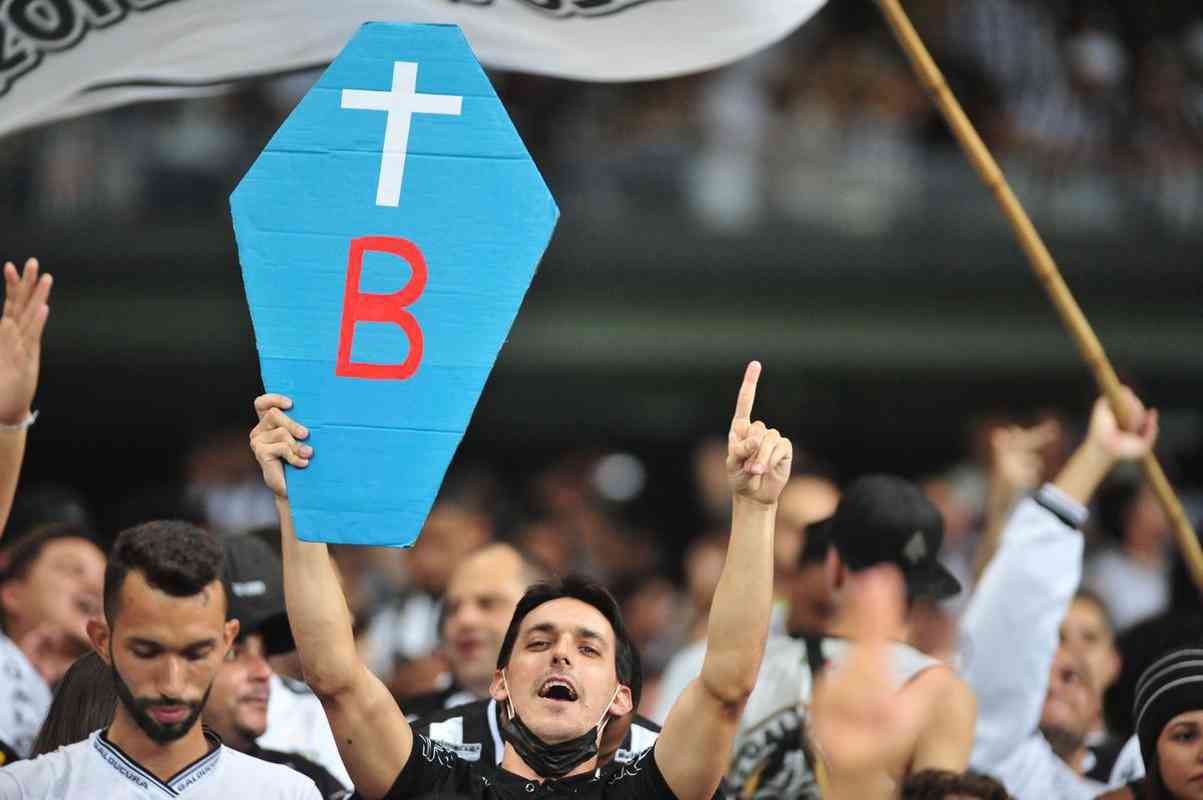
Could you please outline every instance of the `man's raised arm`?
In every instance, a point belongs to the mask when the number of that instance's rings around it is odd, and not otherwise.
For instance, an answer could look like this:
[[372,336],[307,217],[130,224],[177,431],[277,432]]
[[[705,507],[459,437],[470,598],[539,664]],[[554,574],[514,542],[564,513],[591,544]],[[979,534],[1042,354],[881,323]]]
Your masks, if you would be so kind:
[[655,750],[656,764],[679,800],[703,800],[713,795],[729,761],[729,753],[746,702],[756,682],[769,628],[773,585],[773,536],[778,497],[790,474],[793,445],[777,431],[750,419],[761,365],[753,361],[747,368],[730,429],[727,469],[733,495],[732,530],[723,572],[714,595],[709,618],[706,655],[700,676],[692,681],[669,712]]
[[0,318],[0,536],[2,536],[13,502],[25,450],[28,426],[32,423],[31,408],[39,374],[41,337],[49,312],[47,303],[52,281],[48,273],[39,277],[38,261],[31,258],[26,262],[23,273],[19,275],[12,262],[4,264],[5,296],[3,314]]
[[283,461],[303,469],[313,455],[312,448],[302,443],[309,431],[284,414],[292,402],[281,395],[266,394],[254,401],[260,423],[251,431],[251,446],[262,468],[266,484],[275,494],[281,527],[286,606],[306,682],[323,703],[341,755],[358,793],[371,799],[386,794],[410,756],[413,740],[411,728],[387,688],[361,661],[355,647],[351,616],[326,544],[303,542],[296,538],[284,476]]

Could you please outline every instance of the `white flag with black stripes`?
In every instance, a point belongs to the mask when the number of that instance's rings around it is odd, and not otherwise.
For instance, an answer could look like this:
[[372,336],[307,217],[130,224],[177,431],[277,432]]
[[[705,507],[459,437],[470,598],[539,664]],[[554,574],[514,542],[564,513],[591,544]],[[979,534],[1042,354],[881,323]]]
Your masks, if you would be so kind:
[[812,16],[827,0],[0,0],[0,135],[22,128],[130,102],[213,91],[232,81],[319,66],[331,60],[361,23],[368,21],[452,23],[462,27],[479,59],[490,67],[592,81],[649,80],[708,69],[742,58],[779,40]]

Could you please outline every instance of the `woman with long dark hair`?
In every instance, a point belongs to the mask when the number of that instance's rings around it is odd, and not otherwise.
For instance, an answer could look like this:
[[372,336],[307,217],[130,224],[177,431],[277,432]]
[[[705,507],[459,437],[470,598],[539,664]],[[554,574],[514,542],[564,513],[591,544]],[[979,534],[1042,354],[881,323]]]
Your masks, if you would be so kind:
[[112,721],[117,701],[117,696],[110,668],[94,651],[89,651],[73,663],[57,686],[50,709],[33,745],[31,758],[54,751],[60,747],[84,740],[94,731],[109,725]]

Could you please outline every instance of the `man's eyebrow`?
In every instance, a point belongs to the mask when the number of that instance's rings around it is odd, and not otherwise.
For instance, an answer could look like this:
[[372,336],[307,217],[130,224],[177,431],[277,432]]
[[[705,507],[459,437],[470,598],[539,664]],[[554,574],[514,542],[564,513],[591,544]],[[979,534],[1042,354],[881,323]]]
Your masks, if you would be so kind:
[[[173,650],[160,642],[155,640],[138,637],[130,637],[128,643],[134,646],[151,647],[162,650]],[[177,649],[181,652],[198,649],[208,646],[214,646],[218,643],[216,638],[207,638],[209,639],[198,640],[188,643]]]
[[157,641],[138,637],[132,637],[127,641],[132,645],[136,646],[153,647],[163,649],[163,645]]
[[209,646],[216,646],[217,642],[217,639],[212,637],[207,639],[194,641],[189,643],[182,648],[184,651],[198,649]]
[[574,632],[577,638],[595,640],[605,645],[606,641],[602,634],[592,629],[581,626],[575,628]]
[[543,622],[532,625],[527,631],[526,635],[528,636],[535,633],[540,633],[553,634],[557,632],[558,628],[551,622]]

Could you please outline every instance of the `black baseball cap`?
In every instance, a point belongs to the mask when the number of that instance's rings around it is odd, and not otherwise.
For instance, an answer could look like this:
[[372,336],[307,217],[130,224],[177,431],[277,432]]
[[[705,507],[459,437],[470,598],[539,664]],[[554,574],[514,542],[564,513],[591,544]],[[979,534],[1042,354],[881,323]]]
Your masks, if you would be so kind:
[[939,562],[938,557],[943,541],[943,518],[937,508],[915,484],[892,475],[869,475],[857,479],[845,490],[833,515],[811,526],[818,529],[830,540],[844,564],[855,572],[883,563],[895,564],[902,571],[909,598],[944,599],[958,594],[962,587],[956,577]]
[[225,558],[223,577],[227,598],[227,619],[238,619],[240,623],[240,636],[255,633],[262,635],[267,655],[274,655],[295,650],[295,644],[288,621],[285,604],[282,566],[279,559],[267,544],[254,536],[246,535],[225,536],[222,541]]

